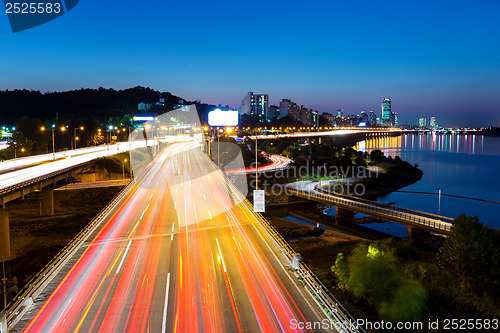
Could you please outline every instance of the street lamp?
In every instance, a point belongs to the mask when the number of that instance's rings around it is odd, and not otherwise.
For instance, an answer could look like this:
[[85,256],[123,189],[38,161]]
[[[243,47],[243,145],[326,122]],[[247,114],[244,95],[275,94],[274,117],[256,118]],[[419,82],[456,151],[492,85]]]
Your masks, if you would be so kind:
[[217,127],[217,165],[220,169],[220,164],[219,149],[219,127]]
[[228,152],[222,152],[222,170],[226,169],[224,167],[224,154],[228,154]]
[[257,141],[257,134],[255,137],[255,160],[256,178],[256,190],[258,190],[258,155],[257,146],[258,148]]
[[84,127],[82,126],[78,128],[74,128],[74,149],[78,148],[77,147],[77,143],[78,137],[75,135],[77,135],[76,132],[79,128],[82,132],[84,129]]
[[[55,160],[55,143],[54,136],[55,126],[54,123],[51,127],[52,135],[52,146],[53,160]],[[45,131],[45,127],[43,126],[40,128],[42,132]]]
[[[15,160],[17,157],[17,146],[15,146]],[[21,152],[24,152],[25,150],[25,148],[21,148]]]
[[[110,154],[110,147],[111,139],[111,135],[110,131],[112,131],[114,127],[112,126],[114,125],[109,125],[108,127],[107,134],[107,138],[108,144],[107,148],[108,152],[108,157]],[[109,141],[108,139],[109,136]]]
[[127,159],[124,159],[122,163],[122,179],[125,179],[124,174],[124,166],[127,161]]

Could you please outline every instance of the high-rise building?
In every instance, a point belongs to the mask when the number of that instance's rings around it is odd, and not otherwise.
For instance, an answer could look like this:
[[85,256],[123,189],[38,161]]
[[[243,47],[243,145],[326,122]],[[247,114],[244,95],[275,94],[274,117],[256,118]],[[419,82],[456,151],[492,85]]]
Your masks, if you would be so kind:
[[343,116],[343,109],[337,109],[336,111],[337,117],[342,118]]
[[377,121],[376,120],[377,118],[375,112],[372,110],[370,110],[368,114],[368,121],[371,126],[372,126],[376,125]]
[[309,125],[309,122],[310,114],[309,110],[302,105],[300,107],[300,121],[302,124]]
[[269,121],[275,119],[280,119],[280,109],[279,107],[275,105],[270,105],[268,111],[268,115],[267,117]]
[[382,125],[385,126],[393,126],[393,118],[391,106],[391,98],[385,98],[383,99],[382,108]]
[[294,121],[299,122],[301,121],[300,107],[295,103],[291,101],[288,99],[282,99],[282,100],[279,107],[280,113],[280,118],[282,118],[286,116],[291,116]]
[[249,91],[242,101],[241,108],[241,114],[245,114],[257,117],[259,121],[263,122],[267,121],[269,106],[269,94],[255,94]]
[[426,117],[420,117],[419,120],[419,127],[426,127],[427,125],[427,121]]
[[321,116],[322,117],[328,122],[328,125],[332,126],[334,124],[334,120],[335,120],[333,115],[331,113],[323,112]]
[[436,118],[435,116],[431,116],[430,119],[430,124],[429,124],[432,129],[437,129],[438,127],[437,123]]
[[360,117],[360,122],[364,123],[365,125],[365,126],[369,124],[369,117],[366,111],[364,109],[362,112],[361,110]]
[[311,109],[310,112],[310,125],[311,125],[317,128],[319,127],[319,112]]

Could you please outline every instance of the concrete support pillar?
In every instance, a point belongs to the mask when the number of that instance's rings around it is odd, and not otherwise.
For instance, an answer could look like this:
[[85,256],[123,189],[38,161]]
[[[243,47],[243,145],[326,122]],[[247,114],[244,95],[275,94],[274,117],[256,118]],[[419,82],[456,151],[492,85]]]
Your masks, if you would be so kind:
[[411,226],[408,226],[408,239],[415,238],[413,237],[420,236],[425,236],[430,234],[430,231],[429,231]]
[[4,211],[0,211],[0,262],[11,259],[10,244],[9,221],[9,217],[8,212]]
[[41,215],[54,215],[54,207],[53,190],[46,189],[41,192],[40,204],[41,206],[40,211]]
[[355,213],[354,211],[343,208],[336,207],[336,216],[339,217],[347,217],[354,218]]

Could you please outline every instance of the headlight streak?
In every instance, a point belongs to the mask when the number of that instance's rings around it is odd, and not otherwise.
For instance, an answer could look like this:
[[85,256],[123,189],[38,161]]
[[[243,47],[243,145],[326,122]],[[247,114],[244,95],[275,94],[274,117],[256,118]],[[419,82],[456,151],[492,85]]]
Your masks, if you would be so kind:
[[[263,331],[290,331],[289,322],[293,319],[303,322],[312,320],[304,315],[271,263],[263,250],[262,243],[266,241],[260,232],[258,222],[242,200],[231,193],[226,186],[224,176],[197,148],[187,149],[195,146],[185,143],[170,145],[145,174],[143,181],[153,187],[138,186],[115,211],[77,262],[26,327],[24,331],[91,331],[114,332],[175,331],[198,332],[245,331],[257,326]],[[197,167],[179,169],[180,175],[174,175],[173,168],[187,163]],[[180,177],[188,184],[179,183]]]

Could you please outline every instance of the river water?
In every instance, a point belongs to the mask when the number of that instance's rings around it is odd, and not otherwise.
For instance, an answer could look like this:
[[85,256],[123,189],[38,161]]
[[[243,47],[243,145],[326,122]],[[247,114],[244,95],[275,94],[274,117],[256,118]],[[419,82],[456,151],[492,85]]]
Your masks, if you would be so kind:
[[[401,136],[372,139],[359,142],[355,148],[360,151],[369,152],[376,149],[382,150],[386,156],[398,156],[412,164],[417,164],[424,174],[421,181],[399,190],[421,192],[430,192],[434,194],[418,194],[394,192],[383,198],[378,198],[379,202],[394,203],[399,206],[437,214],[439,210],[438,193],[436,189],[441,188],[442,193],[469,197],[499,202],[495,203],[441,196],[441,215],[453,218],[464,212],[472,216],[479,216],[479,221],[496,228],[500,228],[500,137],[491,137],[479,135],[467,135],[405,134]],[[371,227],[400,236],[405,236],[406,232],[405,227],[392,223],[390,228],[386,223]]]

